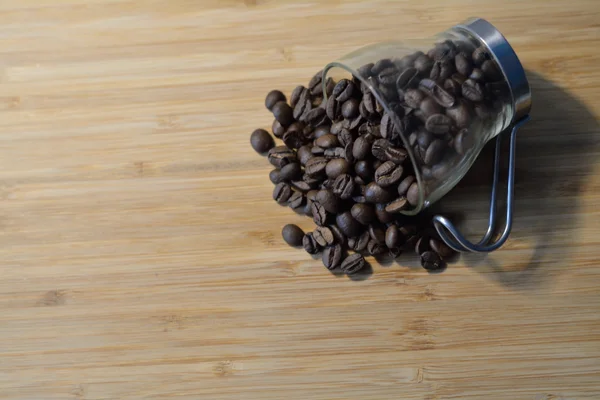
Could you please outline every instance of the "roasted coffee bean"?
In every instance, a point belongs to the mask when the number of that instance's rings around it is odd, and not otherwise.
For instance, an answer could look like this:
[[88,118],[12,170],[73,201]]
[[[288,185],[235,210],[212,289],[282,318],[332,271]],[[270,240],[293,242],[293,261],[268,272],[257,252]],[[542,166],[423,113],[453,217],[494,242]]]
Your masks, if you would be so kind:
[[377,76],[380,83],[383,85],[387,86],[394,85],[398,76],[398,70],[397,70],[395,65],[391,63],[390,66],[387,67],[380,71]]
[[453,106],[456,100],[452,95],[445,90],[436,82],[430,79],[424,79],[420,81],[419,86],[422,91],[426,93],[432,98],[440,105],[444,107],[449,107]]
[[337,213],[339,210],[339,200],[334,194],[331,190],[324,189],[317,192],[315,200],[328,212],[333,213]]
[[425,153],[424,160],[425,164],[430,166],[440,161],[444,154],[446,148],[446,144],[442,139],[437,139],[433,141],[428,147]]
[[334,243],[334,238],[333,234],[329,228],[322,226],[318,226],[313,232],[313,236],[315,240],[319,245],[323,247],[330,246]]
[[426,94],[420,90],[418,89],[410,89],[408,90],[407,90],[404,96],[404,100],[407,105],[412,108],[417,109],[420,107],[420,103],[426,98]]
[[429,271],[435,271],[443,269],[443,262],[438,254],[432,251],[427,251],[421,255],[421,263],[422,267]]
[[385,139],[392,139],[396,137],[397,135],[395,131],[396,129],[393,120],[390,115],[386,113],[382,118],[381,120],[380,131],[380,136]]
[[306,252],[313,255],[319,253],[321,249],[321,247],[316,241],[313,236],[313,232],[310,232],[305,235],[303,239],[302,244]]
[[292,108],[284,101],[280,101],[275,104],[272,108],[272,113],[276,120],[280,122],[282,126],[286,127],[294,122],[294,116]]
[[340,158],[344,158],[345,156],[345,152],[344,148],[340,147],[336,147],[334,148],[326,149],[324,152],[324,157],[330,160],[333,159]]
[[275,137],[280,138],[282,138],[284,133],[286,132],[286,131],[285,127],[282,126],[280,122],[275,119],[273,122],[272,127],[272,131]]
[[436,61],[433,65],[431,71],[429,75],[430,79],[435,81],[442,82],[446,79],[450,77],[454,71],[454,67],[449,60],[444,60],[442,61]]
[[502,74],[498,68],[495,62],[491,60],[487,60],[482,63],[481,68],[482,71],[486,79],[490,81],[498,81],[502,79]]
[[386,149],[393,146],[391,144],[388,140],[384,139],[379,139],[372,143],[371,151],[373,155],[374,156],[378,159],[382,161],[387,161]]
[[440,257],[445,258],[451,257],[455,253],[453,249],[452,249],[443,242],[440,240],[432,238],[429,242],[429,245],[432,250],[437,253]]
[[428,251],[430,251],[429,242],[429,236],[422,236],[416,241],[415,248],[415,254],[420,255]]
[[372,68],[374,67],[374,63],[368,63],[357,69],[358,75],[364,79],[365,79],[371,76],[372,74]]
[[437,101],[430,97],[429,97],[425,99],[420,103],[420,109],[423,113],[424,117],[427,118],[431,116],[431,115],[438,114],[442,112],[442,108],[437,102]]
[[282,205],[287,203],[292,194],[292,190],[290,185],[286,183],[282,182],[281,182],[275,186],[273,193],[273,199],[278,203]]
[[313,77],[310,81],[308,85],[308,88],[312,95],[322,95],[322,85],[323,71],[318,71]]
[[371,135],[365,135],[360,137],[354,142],[353,149],[353,155],[356,160],[363,160],[367,157],[371,150],[372,144],[373,143]]
[[446,60],[450,59],[454,57],[456,53],[456,47],[452,41],[448,40],[436,44],[434,48],[433,48],[428,52],[428,56],[435,60],[435,61]]
[[418,182],[414,181],[412,184],[409,188],[407,192],[406,197],[410,205],[414,206],[418,206],[417,205],[419,201],[419,189]]
[[333,188],[333,186],[334,180],[328,178],[323,181],[321,185],[321,188],[329,190],[332,190]]
[[265,107],[269,110],[271,111],[275,104],[281,101],[286,102],[286,98],[285,96],[281,91],[277,90],[273,90],[267,94],[265,101]]
[[294,108],[292,115],[293,119],[300,121],[305,121],[307,113],[311,111],[313,107],[311,99],[307,96],[303,95]]
[[350,99],[345,101],[342,106],[341,111],[343,117],[347,119],[353,119],[357,116],[359,115],[359,102],[356,98],[352,98]]
[[377,113],[378,113],[377,106],[377,101],[373,93],[369,92],[364,94],[362,101],[364,104],[364,106],[368,113],[369,117]]
[[282,236],[285,242],[291,246],[301,246],[303,243],[303,239],[305,235],[301,228],[296,225],[292,224],[288,224],[283,227],[282,232]]
[[406,197],[401,197],[391,202],[386,206],[385,210],[390,213],[399,213],[404,210],[408,208],[409,205],[407,200]]
[[291,149],[296,149],[300,147],[305,144],[305,138],[302,131],[299,131],[295,129],[289,129],[283,136],[283,141],[286,146]]
[[323,251],[322,258],[323,263],[325,267],[329,270],[333,270],[339,267],[342,261],[343,255],[343,248],[339,245],[333,245],[335,246],[328,247]]
[[336,85],[331,96],[335,97],[338,102],[342,103],[350,99],[354,93],[355,89],[355,84],[351,81],[347,79],[341,79]]
[[377,243],[381,245],[385,245],[385,231],[383,227],[382,229],[382,225],[376,224],[371,224],[368,228],[368,232],[371,240],[373,240]]
[[395,67],[395,66],[391,59],[381,59],[375,63],[371,71],[373,75],[377,75],[379,74],[386,69],[391,67]]
[[464,76],[468,76],[472,73],[473,65],[471,61],[466,55],[462,54],[458,54],[455,58],[455,64],[457,72]]
[[462,88],[462,93],[465,98],[472,101],[477,102],[482,101],[484,94],[482,85],[478,82],[471,79],[468,79],[463,83]]
[[351,215],[360,223],[364,225],[370,224],[376,217],[375,211],[372,205],[366,204],[354,204],[351,209]]
[[336,82],[332,79],[334,78],[329,77],[326,82],[326,88],[325,86],[327,96],[331,96],[333,92]]
[[372,182],[367,185],[364,195],[367,201],[371,203],[386,203],[392,200],[393,196],[391,192],[385,189],[378,185],[374,182]]
[[399,90],[405,90],[410,88],[411,83],[418,77],[419,71],[417,68],[412,68],[412,67],[404,70],[398,77],[396,81],[396,88]]
[[483,71],[482,70],[478,68],[474,68],[471,73],[468,77],[468,79],[479,82],[483,81],[484,77]]
[[305,208],[306,198],[302,192],[297,191],[293,191],[292,195],[288,201],[288,206],[292,209],[297,212],[304,212]]
[[269,162],[274,166],[280,168],[292,162],[296,161],[296,156],[294,152],[286,146],[277,146],[268,151],[268,156]]
[[328,117],[324,108],[318,107],[314,108],[306,113],[305,118],[306,122],[311,126],[316,128],[317,127],[326,124],[328,121]]
[[353,275],[361,271],[366,266],[366,262],[364,258],[361,254],[356,253],[349,256],[342,262],[340,267],[343,272],[348,275]]
[[318,146],[314,146],[312,147],[311,148],[311,152],[313,155],[314,156],[320,156],[318,157],[324,156],[324,151],[326,150]]
[[337,225],[333,224],[329,226],[329,227],[334,237],[334,242],[344,247],[346,246],[347,238]]
[[379,186],[383,187],[387,187],[392,185],[398,182],[402,178],[403,172],[403,166],[397,165],[391,161],[387,161],[380,166],[375,172],[375,181]]
[[371,162],[362,160],[364,161],[359,161],[354,165],[355,173],[366,181],[369,181],[373,179],[374,175],[374,170],[372,166]]
[[268,152],[272,148],[273,148],[275,144],[273,139],[271,135],[267,131],[263,129],[256,129],[251,135],[250,142],[252,147],[257,153],[262,154]]
[[433,179],[432,168],[428,166],[422,166],[421,169],[421,175],[423,180],[428,181],[432,179]]
[[433,60],[426,55],[421,55],[415,60],[414,67],[415,68],[421,73],[425,75],[428,74],[431,69],[433,65]]
[[374,256],[380,255],[386,252],[386,248],[384,244],[380,244],[376,241],[372,239],[368,243],[367,247],[367,251],[369,255]]
[[279,169],[273,169],[269,174],[269,178],[273,184],[277,184],[281,182],[282,182],[280,171]]
[[306,163],[305,168],[305,174],[313,177],[323,175],[325,172],[328,161],[325,157],[313,157]]
[[349,174],[343,174],[336,177],[333,186],[333,192],[342,199],[346,200],[351,198],[354,191],[354,180]]
[[336,136],[332,134],[329,134],[322,136],[317,139],[316,138],[313,145],[318,146],[324,149],[333,148],[339,146],[339,142],[337,136]]
[[471,109],[465,101],[460,101],[453,107],[447,109],[445,114],[453,120],[455,125],[459,128],[466,128],[470,124],[471,120]]
[[365,251],[370,240],[370,237],[368,231],[364,231],[363,233],[355,237],[352,237],[348,239],[347,244],[348,242],[348,247],[353,250],[359,252]]
[[293,162],[284,166],[280,171],[280,179],[283,181],[289,181],[296,180],[300,178],[302,174],[301,165],[297,162]]
[[472,58],[473,62],[477,65],[480,65],[485,61],[489,59],[489,54],[487,50],[484,46],[482,46],[475,49],[472,54]]
[[453,79],[449,78],[444,81],[444,89],[449,93],[454,96],[460,95],[461,93],[461,86],[462,84]]
[[430,132],[438,135],[442,135],[450,131],[452,127],[452,120],[448,116],[441,114],[435,114],[430,116],[427,120],[425,125],[426,129]]
[[454,139],[453,146],[457,154],[464,155],[468,149],[472,146],[472,140],[467,129],[461,129]]
[[386,224],[390,223],[396,220],[397,216],[388,212],[385,210],[386,204],[382,203],[379,203],[375,205],[375,212],[377,219],[380,223]]
[[434,135],[430,132],[424,129],[421,129],[417,134],[417,142],[419,147],[426,150],[434,139]]
[[344,158],[348,163],[352,165],[355,162],[353,154],[353,143],[351,142],[347,144],[344,149]]
[[391,249],[400,247],[403,243],[401,241],[401,235],[396,225],[390,225],[387,229],[385,235],[385,243],[388,248]]
[[401,196],[406,196],[408,191],[410,187],[416,180],[415,176],[411,175],[408,176],[402,180],[398,186],[398,194]]
[[317,139],[321,137],[330,133],[330,126],[326,125],[322,125],[314,129],[313,133],[314,139]]
[[433,179],[440,180],[445,179],[447,175],[451,170],[453,166],[452,158],[447,154],[441,161],[431,167],[431,175]]
[[345,119],[344,122],[345,122],[344,127],[352,131],[356,130],[363,122],[363,120],[362,116],[358,115],[352,119]]
[[327,117],[332,121],[337,121],[340,117],[341,119],[341,103],[333,96],[332,96],[328,98],[325,109]]
[[326,173],[329,178],[334,179],[343,174],[347,173],[350,167],[349,163],[345,159],[341,158],[336,158],[338,159],[333,159],[329,161],[326,167]]
[[398,165],[400,165],[404,163],[408,157],[408,153],[404,148],[388,147],[385,152],[387,159],[392,162]]
[[300,85],[295,88],[292,93],[290,97],[290,103],[291,107],[295,107],[299,101],[301,97],[306,96],[305,93],[307,90],[304,86]]
[[305,176],[304,175],[302,180],[299,180],[293,181],[289,184],[296,190],[305,193],[309,191],[314,187],[318,186],[318,181],[312,182],[314,181],[307,181]]
[[309,159],[313,157],[313,155],[311,151],[311,147],[308,145],[304,145],[299,148],[297,152],[297,157],[301,165],[304,166]]
[[326,225],[328,215],[327,212],[323,206],[317,201],[313,201],[312,205],[311,206],[311,211],[313,218],[314,222],[319,226],[323,226]]
[[336,224],[345,235],[349,237],[354,237],[360,234],[363,228],[361,224],[353,218],[350,212],[343,212],[345,213],[338,214],[336,218]]

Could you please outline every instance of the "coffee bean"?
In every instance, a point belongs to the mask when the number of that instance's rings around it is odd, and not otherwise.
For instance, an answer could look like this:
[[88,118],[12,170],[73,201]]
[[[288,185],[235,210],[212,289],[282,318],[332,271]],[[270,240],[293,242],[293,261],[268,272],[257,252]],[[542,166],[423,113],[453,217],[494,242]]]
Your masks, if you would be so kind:
[[273,106],[271,110],[276,120],[281,123],[281,125],[285,127],[291,125],[294,121],[294,116],[292,108],[284,101],[280,101]]
[[431,69],[433,65],[433,60],[426,55],[421,55],[415,60],[414,67],[420,72],[425,75],[429,74],[429,72]]
[[302,244],[306,252],[313,255],[319,253],[321,249],[321,247],[316,241],[313,236],[313,232],[310,232],[305,235],[303,239]]
[[402,73],[400,73],[396,81],[396,88],[399,90],[405,90],[409,88],[411,83],[418,77],[419,71],[417,68],[411,68],[413,67],[405,69]]
[[269,178],[273,184],[277,184],[281,182],[282,182],[280,171],[279,169],[273,169],[269,174]]
[[304,91],[304,93],[294,108],[292,114],[293,119],[300,121],[304,121],[307,113],[311,111],[313,107],[312,102],[309,96]]
[[370,224],[376,217],[375,210],[371,205],[367,204],[354,204],[351,209],[351,215],[360,223],[364,225]]
[[385,243],[385,230],[378,224],[371,224],[368,228],[369,235],[371,240],[374,240],[377,244],[384,245]]
[[325,157],[313,157],[306,163],[305,168],[305,173],[310,176],[314,177],[322,175],[325,173],[326,168],[328,161]]
[[446,79],[444,82],[444,89],[449,93],[454,96],[460,95],[461,93],[461,87],[462,83],[459,83],[453,79],[449,78],[451,79]]
[[467,151],[472,145],[472,138],[467,129],[462,129],[457,135],[454,140],[453,145],[456,152],[460,155],[464,155]]
[[325,249],[323,252],[322,259],[323,263],[328,270],[333,270],[340,266],[342,259],[343,248],[339,245],[335,245]]
[[437,139],[432,141],[425,153],[424,160],[425,164],[430,165],[435,164],[440,161],[443,155],[446,148],[446,144],[442,139]]
[[334,224],[329,226],[330,229],[334,237],[335,242],[343,247],[346,245],[347,239],[343,232],[340,229],[337,225]]
[[354,143],[353,148],[353,155],[356,160],[364,160],[368,155],[370,153],[373,141],[372,142],[372,137],[368,135],[364,135],[359,137]]
[[484,46],[482,46],[475,49],[472,54],[472,58],[473,62],[477,65],[480,65],[489,58],[489,54],[487,50]]
[[421,254],[421,263],[422,267],[429,271],[435,271],[443,269],[443,263],[439,255],[433,251],[429,251]]
[[333,186],[333,192],[342,199],[346,200],[351,198],[354,191],[354,180],[350,175],[346,174],[338,175],[335,179]]
[[345,213],[338,214],[336,218],[336,224],[345,235],[349,237],[354,237],[360,234],[363,228],[361,224],[353,218],[350,212],[343,212]]
[[430,132],[424,129],[421,129],[417,134],[417,142],[419,147],[426,150],[434,139],[434,135]]
[[391,249],[400,247],[402,245],[401,240],[401,235],[396,225],[390,225],[387,229],[385,235],[385,243],[388,248]]
[[335,148],[326,149],[324,152],[324,157],[330,160],[338,158],[344,158],[345,156],[345,152],[344,148],[340,147],[333,147]]
[[327,212],[323,206],[317,201],[313,201],[312,205],[311,206],[311,213],[313,217],[314,222],[319,226],[323,226],[326,224],[328,215]]
[[307,90],[304,86],[300,85],[295,88],[292,93],[290,97],[290,103],[291,107],[295,107],[303,95],[306,96],[305,93]]
[[379,203],[375,205],[375,214],[377,218],[378,221],[384,224],[387,224],[392,222],[396,220],[397,216],[393,214],[389,213],[385,210],[386,204],[382,203]]
[[404,98],[405,103],[410,107],[415,109],[419,108],[422,101],[426,98],[426,94],[420,90],[418,89],[410,89],[406,91]]
[[387,187],[392,185],[398,182],[402,177],[404,171],[402,166],[398,165],[391,161],[387,161],[380,166],[375,172],[375,181],[379,186],[383,187]]
[[329,228],[322,226],[318,226],[313,233],[313,237],[318,244],[323,247],[330,246],[334,243],[334,238],[333,234]]
[[268,151],[268,156],[269,162],[274,166],[280,168],[290,163],[296,161],[296,156],[294,152],[286,146],[277,146]]
[[316,128],[315,128],[313,133],[314,139],[317,139],[321,137],[330,133],[330,126],[326,125],[322,125]]
[[456,53],[456,47],[452,41],[448,40],[436,44],[434,48],[433,48],[428,52],[428,56],[435,60],[435,61],[446,60],[450,59],[454,57]]
[[325,124],[328,122],[328,118],[326,114],[326,109],[318,107],[306,112],[305,119],[308,124],[313,127],[317,127]]
[[391,64],[387,67],[382,70],[378,73],[378,79],[381,84],[387,86],[394,85],[398,76],[398,70],[397,70],[395,65]]
[[442,107],[432,98],[431,97],[424,99],[420,104],[420,109],[423,113],[425,118],[427,118],[431,116],[431,115],[438,114],[442,112]]
[[347,173],[350,167],[349,163],[345,159],[341,158],[336,158],[338,159],[333,159],[329,161],[326,167],[326,173],[328,177],[334,179],[343,174]]
[[352,131],[356,130],[363,122],[362,116],[358,115],[357,116],[350,120],[346,119],[343,121],[345,122],[344,127]]
[[315,140],[314,144],[324,149],[333,148],[339,146],[339,142],[337,136],[336,136],[332,134],[328,134],[323,136],[322,136]]
[[444,180],[454,165],[452,157],[448,153],[441,161],[431,167],[431,174],[433,179],[440,180]]
[[366,161],[362,160],[364,161],[359,161],[354,165],[355,173],[366,181],[370,181],[374,176],[374,171],[370,162]]
[[455,106],[451,107],[446,110],[446,115],[450,117],[458,128],[466,128],[470,124],[471,120],[471,110],[466,101],[459,101]]
[[471,74],[473,66],[471,61],[466,55],[461,53],[462,54],[458,54],[455,58],[455,65],[457,72],[464,76],[468,76]]
[[374,67],[374,63],[368,63],[357,69],[357,71],[358,75],[364,79],[365,79],[371,76],[372,74],[372,68]]
[[454,71],[454,67],[449,60],[444,60],[440,61],[436,61],[433,65],[429,77],[430,79],[435,81],[442,82],[446,79],[450,77]]
[[341,270],[348,275],[353,275],[361,271],[366,266],[366,262],[364,258],[361,254],[356,253],[347,257],[341,264]]
[[425,125],[426,129],[430,132],[438,135],[442,135],[450,131],[452,127],[452,120],[448,116],[441,114],[435,114],[430,116],[427,120]]
[[297,225],[290,224],[283,226],[282,232],[282,236],[285,242],[291,246],[301,246],[303,243],[303,239],[305,235],[301,228],[300,229]]
[[257,153],[262,154],[268,152],[272,148],[273,148],[275,144],[273,139],[271,135],[267,131],[263,129],[256,129],[251,135],[250,142],[252,147]]
[[409,175],[401,181],[398,187],[398,194],[401,196],[406,196],[409,188],[416,180],[415,176],[411,175]]
[[391,144],[388,140],[384,139],[379,139],[372,143],[371,151],[373,155],[374,156],[378,159],[382,161],[387,161],[386,149],[393,146]]
[[350,99],[345,101],[342,106],[341,111],[343,117],[347,119],[352,119],[359,115],[359,102],[356,98],[352,98]]
[[353,162],[355,162],[353,154],[353,143],[351,142],[347,144],[344,149],[344,158],[350,165],[355,163]]
[[364,196],[368,202],[373,203],[386,203],[392,200],[393,196],[391,192],[385,189],[378,185],[374,182],[372,182],[367,185]]
[[420,255],[428,251],[430,251],[429,242],[429,237],[427,236],[421,236],[417,241],[415,245],[415,254]]
[[308,88],[312,95],[321,95],[322,93],[322,85],[323,71],[319,71],[319,72],[315,74],[308,84]]
[[341,116],[341,103],[333,96],[332,96],[328,98],[327,103],[325,108],[327,117],[332,121],[334,121],[338,120]]
[[279,182],[275,187],[273,193],[273,199],[278,203],[282,205],[287,203],[292,194],[292,190],[290,185],[286,183],[282,182]]
[[335,97],[338,102],[342,103],[350,99],[354,93],[355,87],[354,83],[347,79],[341,79],[336,85],[331,96]]
[[275,137],[280,138],[282,138],[284,133],[286,132],[286,129],[275,119],[273,122],[272,127],[272,131]]
[[386,206],[385,210],[390,213],[398,213],[408,208],[408,201],[405,197],[401,197],[393,201]]
[[313,155],[311,151],[311,146],[307,145],[304,145],[299,148],[297,152],[297,157],[301,165],[304,166],[308,161],[310,159],[314,156]]
[[286,98],[285,96],[281,91],[277,90],[273,90],[267,94],[265,101],[265,107],[269,110],[271,111],[275,104],[281,101],[286,102]]
[[317,192],[315,199],[327,212],[333,213],[337,213],[339,209],[339,201],[332,191],[324,189]]
[[381,59],[375,63],[371,71],[373,75],[377,75],[379,74],[386,69],[391,67],[395,67],[391,59]]
[[310,178],[311,177],[303,176],[302,180],[293,181],[291,182],[291,186],[295,189],[302,192],[307,192],[318,185],[318,181],[315,181]]
[[382,118],[381,120],[380,131],[380,136],[385,139],[391,139],[396,137],[395,128],[393,120],[390,115],[386,113]]
[[292,129],[288,129],[288,130],[283,136],[283,141],[286,146],[291,149],[296,149],[300,147],[305,144],[305,138],[301,130]]
[[325,86],[326,92],[326,94],[328,97],[332,95],[336,82],[332,79],[334,78],[329,77],[326,82],[326,88]]
[[288,201],[288,206],[293,210],[300,213],[300,212],[304,212],[305,208],[306,198],[302,192],[298,191],[293,191],[292,195]]
[[374,256],[380,255],[384,253],[386,249],[384,245],[377,243],[377,241],[371,239],[368,244],[367,246],[367,250],[369,255]]
[[485,77],[490,81],[497,81],[503,79],[502,74],[494,61],[490,60],[487,60],[482,63],[481,68],[482,71]]
[[410,205],[415,206],[417,206],[419,202],[419,189],[418,182],[414,181],[412,184],[409,188],[407,192],[406,197]]
[[281,168],[280,173],[280,177],[281,181],[285,181],[286,182],[299,179],[302,174],[301,165],[297,162],[292,162]]
[[449,107],[453,106],[456,100],[452,95],[445,90],[436,82],[430,79],[422,79],[419,84],[420,89],[427,94],[432,98],[440,105],[444,107]]
[[435,252],[442,258],[446,258],[450,257],[455,254],[454,250],[452,249],[443,242],[440,240],[432,238],[431,240],[430,238],[429,244],[430,248]]
[[326,150],[318,146],[314,146],[312,147],[311,148],[311,153],[315,156],[321,157],[324,156],[324,151]]
[[480,82],[484,80],[484,74],[482,70],[478,68],[474,68],[471,73],[468,77],[468,79]]
[[468,79],[463,83],[462,88],[462,93],[464,97],[471,101],[478,102],[483,100],[483,88],[480,83],[471,79]]
[[347,244],[348,242],[348,247],[353,250],[359,252],[365,251],[370,240],[370,236],[368,232],[369,231],[364,231],[363,233],[355,237],[352,237],[348,239]]

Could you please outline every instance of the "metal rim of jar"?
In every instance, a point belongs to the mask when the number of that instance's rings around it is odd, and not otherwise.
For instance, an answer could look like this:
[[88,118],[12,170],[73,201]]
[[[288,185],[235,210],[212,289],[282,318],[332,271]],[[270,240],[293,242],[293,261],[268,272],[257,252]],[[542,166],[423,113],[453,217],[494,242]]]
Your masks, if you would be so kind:
[[515,51],[500,31],[487,21],[481,18],[471,18],[453,28],[463,31],[477,39],[486,46],[495,62],[497,63],[501,70],[505,80],[508,84],[512,99],[512,105],[514,109],[512,122],[521,120],[524,117],[529,114],[532,104],[530,87],[523,67]]

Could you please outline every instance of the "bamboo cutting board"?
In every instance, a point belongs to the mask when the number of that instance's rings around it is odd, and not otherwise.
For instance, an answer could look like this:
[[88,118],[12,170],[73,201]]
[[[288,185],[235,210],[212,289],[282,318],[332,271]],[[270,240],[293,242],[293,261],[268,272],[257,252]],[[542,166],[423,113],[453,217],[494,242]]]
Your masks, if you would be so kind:
[[[0,147],[0,399],[304,399],[556,399],[600,399],[600,127],[600,4],[595,0],[469,1],[345,1],[179,0],[163,1],[101,0],[0,0]],[[273,87],[289,92],[333,59],[359,47],[384,39],[428,37],[470,16],[486,17],[509,38],[528,71],[534,94],[533,120],[519,134],[515,221],[512,237],[503,249],[488,256],[463,256],[442,274],[428,275],[411,256],[389,265],[374,265],[373,273],[357,281],[333,276],[304,252],[287,247],[280,238],[281,226],[293,221],[308,229],[313,223],[272,202],[267,161],[249,149],[249,135],[256,127],[269,127],[273,118],[263,108],[264,95]],[[464,228],[474,238],[484,230],[489,187],[489,167],[474,171],[440,206],[449,214],[464,212]]]

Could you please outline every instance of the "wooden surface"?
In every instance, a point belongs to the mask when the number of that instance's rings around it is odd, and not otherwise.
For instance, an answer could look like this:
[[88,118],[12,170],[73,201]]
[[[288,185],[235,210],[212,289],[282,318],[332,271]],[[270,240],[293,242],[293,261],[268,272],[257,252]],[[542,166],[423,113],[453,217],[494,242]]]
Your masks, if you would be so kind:
[[[6,0],[0,2],[0,239],[0,398],[5,399],[372,399],[600,399],[600,128],[600,6],[597,0],[462,1],[260,1]],[[507,246],[492,255],[463,257],[442,274],[428,275],[411,256],[391,265],[375,265],[373,274],[357,281],[331,276],[318,261],[281,243],[280,228],[294,220],[309,229],[312,222],[272,203],[267,161],[249,149],[249,134],[256,127],[269,127],[272,119],[262,106],[265,93],[274,87],[289,92],[329,61],[363,45],[383,39],[428,37],[472,15],[488,18],[509,38],[529,73],[534,95],[533,120],[519,134],[515,230]],[[467,179],[443,204],[445,212],[472,210],[464,217],[467,231],[479,235],[485,222],[489,174],[481,172]]]

